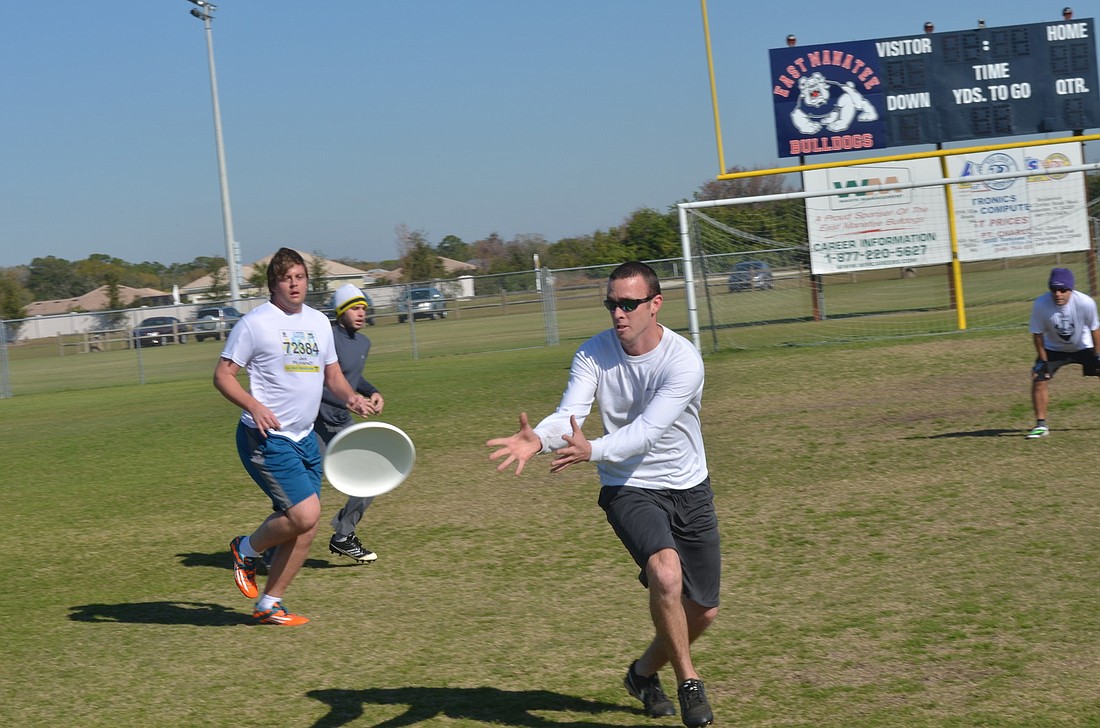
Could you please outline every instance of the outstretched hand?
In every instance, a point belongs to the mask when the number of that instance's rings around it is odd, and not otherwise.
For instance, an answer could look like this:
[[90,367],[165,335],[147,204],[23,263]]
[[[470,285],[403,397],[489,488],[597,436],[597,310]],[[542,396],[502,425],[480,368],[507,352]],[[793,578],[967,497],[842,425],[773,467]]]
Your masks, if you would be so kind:
[[572,430],[571,434],[562,436],[568,446],[555,451],[555,457],[551,465],[551,472],[556,473],[561,471],[573,464],[590,460],[592,452],[591,445],[585,436],[575,416],[570,416],[570,422]]
[[489,460],[505,459],[496,468],[498,472],[508,469],[513,463],[517,463],[515,474],[520,475],[527,461],[542,450],[542,445],[538,436],[529,424],[526,412],[521,412],[519,418],[520,430],[511,436],[486,440],[486,446],[499,448],[490,454]]

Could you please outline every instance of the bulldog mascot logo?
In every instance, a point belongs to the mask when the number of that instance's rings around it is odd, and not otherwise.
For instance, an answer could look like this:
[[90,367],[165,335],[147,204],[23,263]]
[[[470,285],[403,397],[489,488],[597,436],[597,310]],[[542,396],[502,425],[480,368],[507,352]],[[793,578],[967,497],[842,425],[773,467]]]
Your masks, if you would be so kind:
[[799,96],[796,106],[790,115],[793,124],[798,131],[806,135],[818,134],[823,128],[830,132],[846,132],[854,121],[870,122],[878,120],[878,111],[855,87],[851,80],[844,84],[826,79],[822,73],[815,72],[798,80]]

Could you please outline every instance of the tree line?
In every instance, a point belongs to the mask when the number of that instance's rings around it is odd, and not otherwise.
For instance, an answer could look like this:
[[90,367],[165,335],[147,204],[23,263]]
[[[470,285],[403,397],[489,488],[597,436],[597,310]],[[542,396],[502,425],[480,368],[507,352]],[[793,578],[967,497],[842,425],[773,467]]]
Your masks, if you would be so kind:
[[[619,225],[550,243],[540,234],[521,234],[507,241],[495,232],[471,243],[449,234],[433,244],[423,231],[400,226],[397,231],[397,259],[372,262],[341,257],[336,261],[358,268],[402,268],[404,281],[421,281],[448,277],[440,257],[476,264],[479,273],[494,274],[530,270],[535,253],[543,265],[553,268],[581,267],[631,259],[653,260],[680,256],[681,246],[676,204],[663,211],[642,207],[629,214]],[[215,295],[222,287],[227,294],[226,259],[216,256],[202,256],[185,263],[133,262],[98,253],[76,262],[49,255],[35,258],[27,265],[0,269],[0,320],[25,319],[25,306],[32,301],[78,297],[105,284],[116,303],[118,286],[169,290],[210,274]],[[805,240],[805,226],[792,225],[787,202],[776,205],[750,205],[714,209],[726,224],[758,236],[782,242]],[[692,194],[693,201],[789,192],[793,189],[782,176],[767,176],[728,181],[707,181]],[[265,288],[264,271],[256,271],[249,282]],[[311,277],[320,280],[324,271],[311,271]],[[800,209],[802,201],[789,201]],[[325,257],[323,251],[314,251],[316,256]]]

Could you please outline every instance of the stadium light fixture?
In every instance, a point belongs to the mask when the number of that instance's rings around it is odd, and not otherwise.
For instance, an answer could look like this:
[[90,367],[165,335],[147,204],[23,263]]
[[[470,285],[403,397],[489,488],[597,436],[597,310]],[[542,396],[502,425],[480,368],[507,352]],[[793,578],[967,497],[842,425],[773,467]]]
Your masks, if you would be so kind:
[[231,301],[235,303],[240,299],[239,274],[239,252],[234,236],[220,112],[220,108],[213,48],[211,21],[217,6],[207,0],[187,0],[198,7],[191,10],[191,15],[203,21],[206,40],[213,112],[215,137],[223,218],[223,226],[225,242],[227,270]]

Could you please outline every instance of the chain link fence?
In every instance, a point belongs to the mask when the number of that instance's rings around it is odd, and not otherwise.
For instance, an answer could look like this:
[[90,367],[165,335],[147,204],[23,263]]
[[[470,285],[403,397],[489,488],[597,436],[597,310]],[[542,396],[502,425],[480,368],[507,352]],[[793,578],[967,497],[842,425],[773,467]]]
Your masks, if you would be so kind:
[[[690,337],[693,313],[701,335],[698,344],[705,353],[722,350],[844,342],[864,339],[944,333],[957,330],[950,281],[945,267],[811,276],[804,246],[765,246],[765,241],[753,241],[752,248],[730,237],[728,230],[704,223],[692,231],[692,296],[687,295],[683,258],[647,261],[660,276],[665,302],[661,312],[661,323]],[[535,270],[363,288],[372,301],[372,324],[362,331],[372,340],[371,363],[560,346],[573,348],[610,324],[602,302],[606,295],[606,280],[619,262],[587,267]],[[77,313],[1,322],[0,329],[0,397],[98,387],[163,382],[211,374],[225,341],[220,337],[198,341],[193,329],[197,310],[214,304],[208,303]],[[967,264],[965,272],[972,327],[1025,327],[1030,304],[1053,264],[1089,271],[1092,280],[1093,251],[1077,253]],[[438,289],[443,305],[430,315],[401,316],[401,293],[424,287]],[[134,330],[149,318],[165,316],[178,320],[162,346],[134,346]],[[237,301],[235,307],[244,314],[268,299],[258,298]]]
[[[606,294],[606,278],[617,263],[603,266],[557,270],[544,269],[362,288],[372,301],[371,322],[362,332],[372,340],[371,362],[505,351],[579,342],[608,325],[607,314],[601,303]],[[95,387],[162,382],[191,377],[213,369],[224,344],[224,338],[196,336],[199,310],[217,305],[209,301],[198,304],[181,304],[110,311],[80,312],[1,322],[0,338],[0,397]],[[420,288],[436,289],[443,299],[429,311],[418,314],[411,291]],[[158,341],[135,346],[139,334],[151,319],[172,319]],[[251,298],[231,304],[243,314],[264,303],[267,298]],[[679,261],[654,262],[663,276],[680,269]],[[328,297],[309,294],[315,307],[322,307]],[[413,299],[411,316],[402,296]]]

